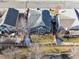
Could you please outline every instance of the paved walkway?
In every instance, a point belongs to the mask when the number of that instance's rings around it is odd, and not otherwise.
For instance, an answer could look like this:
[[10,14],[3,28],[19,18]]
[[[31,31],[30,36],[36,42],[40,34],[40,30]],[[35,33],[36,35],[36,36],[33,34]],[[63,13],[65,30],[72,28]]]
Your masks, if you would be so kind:
[[79,43],[69,42],[62,42],[61,46],[62,45],[79,45]]

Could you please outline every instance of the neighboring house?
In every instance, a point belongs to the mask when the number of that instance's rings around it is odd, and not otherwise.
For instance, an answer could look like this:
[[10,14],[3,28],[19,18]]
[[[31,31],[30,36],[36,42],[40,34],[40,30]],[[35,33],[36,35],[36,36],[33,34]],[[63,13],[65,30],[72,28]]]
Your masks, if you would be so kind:
[[77,9],[74,9],[74,10],[76,14],[77,18],[73,23],[70,29],[77,30],[79,30],[79,13]]
[[[69,31],[70,32],[70,35],[79,35],[79,12],[78,9],[64,9],[60,11],[63,11],[63,12],[62,12],[59,14],[59,18],[60,18],[60,25],[65,29],[67,28]],[[64,10],[64,11],[63,10]]]
[[77,19],[75,20],[70,28],[70,34],[73,35],[78,35],[79,37],[79,13],[77,9],[74,9],[75,13],[76,13]]
[[61,9],[59,12],[59,16],[58,16],[60,20],[60,26],[64,27],[62,28],[68,28],[69,30],[75,20],[77,19],[77,17],[75,13],[74,9]]
[[16,25],[18,20],[19,11],[13,8],[8,8],[8,10],[6,10],[6,11],[2,17],[1,20],[0,25],[0,29],[5,32],[6,31],[10,31],[8,32],[13,31],[17,30],[16,29]]
[[52,19],[49,11],[47,10],[31,10],[30,9],[29,14],[27,25],[29,26],[27,26],[30,30],[30,32],[34,33],[32,32],[37,32],[35,33],[39,32],[39,33],[43,32],[41,33],[50,32],[51,28],[51,19]]

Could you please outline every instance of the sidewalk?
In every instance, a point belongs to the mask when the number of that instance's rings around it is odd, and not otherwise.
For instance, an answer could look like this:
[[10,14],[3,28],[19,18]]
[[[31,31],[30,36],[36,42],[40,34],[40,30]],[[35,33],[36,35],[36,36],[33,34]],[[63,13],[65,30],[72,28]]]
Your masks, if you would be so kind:
[[79,45],[79,43],[69,42],[62,42],[61,46],[62,45]]

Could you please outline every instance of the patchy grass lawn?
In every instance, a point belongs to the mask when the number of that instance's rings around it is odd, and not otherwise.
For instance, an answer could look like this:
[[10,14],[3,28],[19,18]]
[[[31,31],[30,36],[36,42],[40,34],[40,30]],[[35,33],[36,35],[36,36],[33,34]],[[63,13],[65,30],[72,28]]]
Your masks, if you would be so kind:
[[67,38],[69,39],[65,38],[63,38],[61,39],[65,42],[77,42],[78,44],[79,40],[79,37],[75,37],[77,38]]
[[[40,46],[38,50],[35,50],[38,48],[31,48],[30,53],[32,49],[32,53],[35,53],[40,52],[46,54],[44,55],[51,53],[66,53],[70,51],[73,46],[52,46],[48,45],[50,46]],[[28,55],[29,51],[27,48],[23,48],[21,49],[22,53],[21,51],[18,55],[22,55],[27,53]],[[29,49],[30,49],[30,48],[29,47]]]
[[51,42],[51,44],[54,40],[54,38],[52,34],[48,34],[44,35],[31,35],[31,39],[33,43],[46,43]]
[[72,47],[70,46],[43,46],[45,47],[40,47],[40,50],[44,52],[45,54],[52,53],[64,53],[69,52]]

